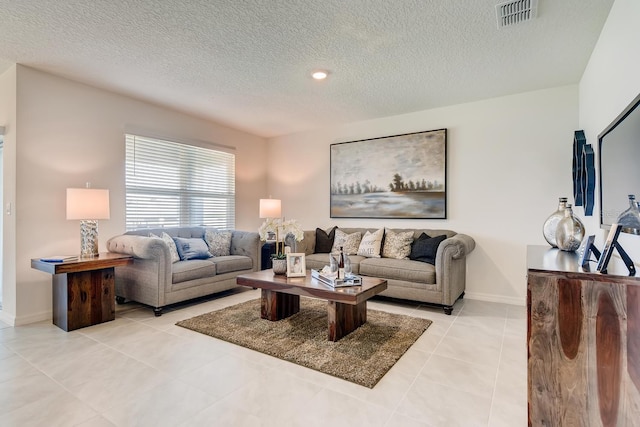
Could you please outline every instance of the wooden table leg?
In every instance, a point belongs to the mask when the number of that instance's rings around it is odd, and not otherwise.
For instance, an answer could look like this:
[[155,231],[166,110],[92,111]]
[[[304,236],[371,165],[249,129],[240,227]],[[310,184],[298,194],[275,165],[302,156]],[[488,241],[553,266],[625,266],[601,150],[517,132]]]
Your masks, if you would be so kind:
[[281,320],[299,312],[300,308],[300,296],[283,293],[270,290],[262,289],[261,294],[261,318],[273,321]]
[[52,279],[53,287],[53,323],[65,331],[69,331],[113,320],[115,319],[115,290],[114,267],[100,269],[60,274],[55,274]]
[[333,301],[328,301],[328,339],[333,342],[337,341],[362,325],[366,322],[366,301],[356,305],[346,304]]

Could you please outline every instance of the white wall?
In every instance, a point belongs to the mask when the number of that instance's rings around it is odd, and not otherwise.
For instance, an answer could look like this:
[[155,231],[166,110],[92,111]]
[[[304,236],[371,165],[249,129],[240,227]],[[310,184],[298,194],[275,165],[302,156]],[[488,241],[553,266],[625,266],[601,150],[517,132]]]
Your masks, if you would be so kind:
[[[640,48],[638,44],[640,37],[640,2],[636,0],[616,0],[611,10],[579,85],[579,118],[580,128],[584,129],[587,142],[593,145],[597,156],[598,146],[598,136],[627,106],[640,92]],[[640,237],[622,234],[619,240],[638,266],[640,260]],[[594,216],[585,220],[589,234],[596,234],[598,243],[601,249],[605,231],[599,230],[598,203],[594,210]],[[640,197],[640,182],[636,195]]]
[[106,250],[105,243],[108,238],[125,230],[125,194],[124,131],[134,129],[180,140],[207,142],[235,147],[236,161],[236,227],[240,229],[257,229],[260,223],[258,216],[258,200],[266,195],[265,175],[266,141],[262,138],[161,107],[47,74],[24,66],[17,66],[17,127],[20,135],[17,140],[16,171],[13,177],[4,176],[8,185],[15,184],[15,214],[16,246],[14,252],[16,261],[16,280],[4,286],[16,288],[15,307],[15,325],[51,318],[51,276],[30,268],[30,259],[53,254],[79,253],[79,222],[65,220],[65,189],[91,183],[94,188],[109,188],[111,203],[111,220],[100,221],[100,251]]
[[[472,298],[523,304],[526,299],[526,246],[530,244],[546,244],[542,235],[542,225],[547,216],[556,209],[558,197],[572,195],[571,167],[573,133],[578,127],[578,86],[567,86],[363,122],[276,138],[269,140],[269,193],[282,200],[285,217],[298,219],[306,230],[333,225],[346,226],[446,228],[469,234],[476,240],[477,247],[468,260],[467,297]],[[329,145],[333,143],[428,130],[448,128],[448,220],[330,219],[329,214]]]
[[[15,313],[16,304],[15,291],[16,293],[15,280],[15,215],[7,215],[5,206],[8,201],[15,199],[15,182],[3,180],[3,201],[0,207],[3,216],[2,227],[2,236],[3,256],[0,262],[2,262],[2,303],[3,309],[0,313],[0,319],[10,324],[12,316],[7,316],[6,313]],[[17,71],[16,66],[12,66],[0,76],[0,125],[4,127],[4,135],[3,162],[2,169],[5,174],[15,175],[16,135],[16,77]]]

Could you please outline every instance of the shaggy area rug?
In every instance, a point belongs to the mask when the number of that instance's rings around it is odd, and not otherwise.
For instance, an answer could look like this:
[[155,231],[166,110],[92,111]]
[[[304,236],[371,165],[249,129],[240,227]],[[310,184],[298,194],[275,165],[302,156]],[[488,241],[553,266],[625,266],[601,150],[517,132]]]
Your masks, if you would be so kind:
[[367,309],[367,323],[336,342],[328,342],[327,305],[325,301],[301,297],[300,312],[286,319],[275,322],[260,319],[260,299],[254,300],[177,322],[177,325],[291,362],[368,387],[372,388],[431,324],[431,320]]

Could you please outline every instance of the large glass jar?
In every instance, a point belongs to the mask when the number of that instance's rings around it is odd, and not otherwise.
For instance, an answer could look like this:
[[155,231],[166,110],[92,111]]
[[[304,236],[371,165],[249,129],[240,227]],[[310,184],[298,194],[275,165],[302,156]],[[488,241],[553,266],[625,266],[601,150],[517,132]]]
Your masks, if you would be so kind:
[[547,218],[543,225],[543,234],[546,241],[553,247],[557,247],[556,238],[556,232],[558,224],[565,216],[565,209],[567,205],[567,197],[560,197],[559,200],[558,209]]
[[585,235],[585,229],[580,219],[573,215],[572,207],[569,203],[564,210],[564,218],[558,223],[556,233],[556,242],[558,248],[564,251],[576,251],[579,247]]
[[616,222],[622,226],[621,231],[627,233],[639,235],[640,233],[640,212],[638,207],[638,203],[635,198],[635,195],[629,195],[629,208],[620,214],[616,221]]

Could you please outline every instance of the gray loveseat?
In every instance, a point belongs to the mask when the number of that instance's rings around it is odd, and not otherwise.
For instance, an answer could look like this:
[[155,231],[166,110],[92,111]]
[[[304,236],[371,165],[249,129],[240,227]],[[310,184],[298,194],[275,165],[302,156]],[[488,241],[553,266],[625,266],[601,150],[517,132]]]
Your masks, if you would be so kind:
[[[423,232],[432,237],[443,235],[448,237],[438,245],[434,265],[409,259],[371,258],[355,255],[349,255],[354,274],[382,278],[387,280],[388,288],[379,295],[395,298],[411,300],[441,305],[445,313],[451,315],[455,301],[464,295],[466,280],[466,257],[475,247],[475,242],[470,236],[449,230],[411,229],[414,233],[414,239],[418,238]],[[315,253],[316,231],[304,231],[304,239],[298,243],[291,240],[290,245],[295,247],[295,252],[306,253],[306,269],[320,269],[329,263],[329,253]],[[357,228],[339,228],[346,233],[362,232],[363,237],[366,231],[373,232],[377,229]],[[409,229],[390,229],[395,232],[409,231]]]
[[116,298],[119,303],[129,300],[136,301],[153,307],[156,316],[160,316],[164,307],[171,304],[231,289],[237,286],[236,277],[240,274],[260,270],[260,250],[261,246],[258,233],[234,230],[231,237],[230,255],[201,259],[194,259],[172,263],[168,245],[161,239],[150,237],[150,232],[160,237],[164,231],[172,237],[193,238],[204,238],[206,227],[175,227],[177,228],[147,229],[131,231],[111,238],[107,243],[107,249],[111,252],[127,254],[134,257],[133,264],[116,268],[115,273]]

